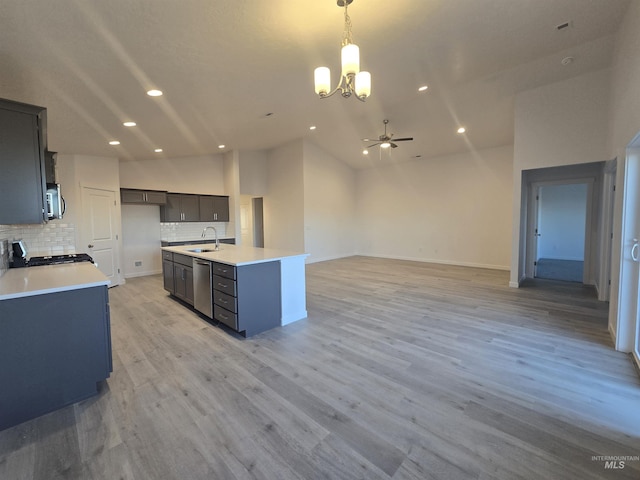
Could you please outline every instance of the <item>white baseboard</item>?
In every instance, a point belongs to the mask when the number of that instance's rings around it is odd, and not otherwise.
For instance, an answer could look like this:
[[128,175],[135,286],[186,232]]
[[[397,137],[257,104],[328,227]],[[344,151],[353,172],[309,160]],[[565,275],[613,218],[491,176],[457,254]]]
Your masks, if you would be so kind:
[[357,255],[379,258],[413,261],[425,263],[431,263],[474,268],[483,268],[485,269],[509,271],[511,266],[487,264],[483,264],[470,262],[461,262],[448,260],[430,259],[416,257],[400,256],[395,256],[372,254],[367,254],[361,253]]
[[614,329],[612,327],[611,323],[608,323],[608,330],[613,341],[614,347],[615,348],[617,344],[616,337],[616,333]]
[[305,260],[305,263],[309,264],[314,263],[333,260],[344,258],[346,258],[358,255],[359,254],[353,253],[349,253],[351,254],[343,254],[331,256],[317,257],[313,255],[309,255]]
[[281,325],[283,326],[305,318],[307,318],[308,314],[307,315],[307,310],[303,310],[298,312],[290,314],[285,317],[283,316],[281,319]]
[[162,269],[157,271],[149,271],[130,273],[126,273],[124,276],[125,279],[138,277],[155,275],[160,274],[162,273]]

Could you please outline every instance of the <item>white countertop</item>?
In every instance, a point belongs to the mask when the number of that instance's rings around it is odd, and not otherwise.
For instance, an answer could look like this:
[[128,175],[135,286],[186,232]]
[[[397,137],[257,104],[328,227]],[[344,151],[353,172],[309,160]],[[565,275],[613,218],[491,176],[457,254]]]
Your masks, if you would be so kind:
[[20,268],[10,268],[0,279],[0,300],[16,298],[86,288],[103,285],[108,286],[110,282],[104,274],[92,264],[88,262]]
[[305,257],[310,254],[305,253],[274,249],[258,248],[254,247],[225,244],[220,244],[220,251],[202,252],[201,253],[189,251],[200,248],[213,251],[214,245],[209,243],[206,244],[188,245],[182,246],[162,247],[162,250],[211,261],[237,266],[268,262],[280,260],[292,257]]

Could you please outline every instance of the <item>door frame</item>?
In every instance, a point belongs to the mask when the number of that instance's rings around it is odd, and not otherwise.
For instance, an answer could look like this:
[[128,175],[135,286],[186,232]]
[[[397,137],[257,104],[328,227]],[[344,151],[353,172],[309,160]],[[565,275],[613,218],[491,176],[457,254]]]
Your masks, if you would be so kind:
[[584,263],[582,284],[595,284],[595,278],[592,278],[591,272],[592,268],[592,243],[591,234],[593,223],[595,188],[595,177],[575,177],[577,178],[539,181],[531,182],[528,186],[528,201],[526,229],[526,251],[525,278],[534,278],[536,273],[537,239],[536,230],[538,226],[538,217],[539,213],[537,197],[541,187],[546,186],[562,185],[587,184],[586,213],[584,237],[585,242],[584,249]]
[[83,246],[88,244],[87,226],[84,221],[87,215],[85,201],[85,193],[87,189],[113,193],[114,197],[115,203],[112,207],[112,212],[115,223],[116,233],[115,252],[114,252],[116,272],[114,276],[114,281],[108,286],[111,287],[124,284],[125,282],[122,271],[121,264],[122,240],[121,231],[120,192],[113,189],[81,183],[79,195],[80,199],[80,207],[81,217],[77,224],[81,227],[78,230],[78,244]]
[[640,354],[638,340],[640,333],[640,302],[638,298],[640,294],[640,264],[631,260],[632,239],[640,234],[640,221],[635,218],[635,197],[640,195],[640,185],[630,184],[636,181],[634,176],[640,176],[640,132],[626,149],[624,161],[618,163],[617,174],[616,208],[612,262],[618,269],[612,273],[612,289],[609,319],[609,331],[613,338],[616,350],[631,353],[634,360],[640,369]]

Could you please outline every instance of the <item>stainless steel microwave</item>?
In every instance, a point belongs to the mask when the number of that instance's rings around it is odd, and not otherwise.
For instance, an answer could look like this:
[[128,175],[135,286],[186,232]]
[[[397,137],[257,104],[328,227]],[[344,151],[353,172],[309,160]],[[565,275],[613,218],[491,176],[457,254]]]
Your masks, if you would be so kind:
[[47,186],[46,196],[47,210],[47,217],[49,220],[56,219],[62,219],[65,212],[65,203],[64,199],[61,194],[59,184],[52,184],[48,183]]

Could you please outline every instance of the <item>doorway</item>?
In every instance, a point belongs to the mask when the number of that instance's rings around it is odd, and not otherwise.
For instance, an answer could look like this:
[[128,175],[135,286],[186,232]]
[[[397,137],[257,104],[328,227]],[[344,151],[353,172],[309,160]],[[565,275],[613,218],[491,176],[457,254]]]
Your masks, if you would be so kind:
[[240,207],[241,219],[240,224],[241,244],[262,248],[264,247],[264,229],[263,206],[263,197],[252,197],[248,195],[242,195],[240,201]]
[[539,278],[583,283],[584,272],[585,246],[587,223],[588,183],[572,183],[568,184],[540,184],[536,186],[536,210],[534,278]]
[[116,195],[114,191],[86,187],[82,187],[82,200],[81,245],[87,248],[89,254],[93,259],[100,271],[111,281],[110,286],[114,286],[120,284],[120,271],[118,267],[118,233],[116,229]]

